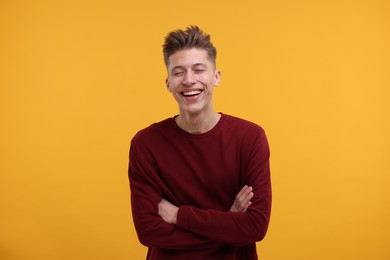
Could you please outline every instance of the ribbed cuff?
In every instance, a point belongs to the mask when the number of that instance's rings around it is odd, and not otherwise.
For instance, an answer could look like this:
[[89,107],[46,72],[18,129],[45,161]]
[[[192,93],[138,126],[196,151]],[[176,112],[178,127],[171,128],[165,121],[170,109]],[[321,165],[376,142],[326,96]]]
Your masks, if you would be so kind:
[[180,206],[177,215],[177,226],[180,228],[187,230],[189,230],[189,217],[192,206]]

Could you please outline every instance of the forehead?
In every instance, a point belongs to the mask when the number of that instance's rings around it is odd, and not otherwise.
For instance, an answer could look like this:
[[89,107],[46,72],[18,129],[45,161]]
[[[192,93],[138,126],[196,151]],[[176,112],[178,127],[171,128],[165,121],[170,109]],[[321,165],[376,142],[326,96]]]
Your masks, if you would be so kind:
[[169,57],[169,65],[168,69],[171,69],[178,66],[186,67],[190,67],[196,64],[204,64],[207,66],[213,65],[208,57],[208,54],[206,50],[197,48],[192,48],[190,49],[185,49],[177,51]]

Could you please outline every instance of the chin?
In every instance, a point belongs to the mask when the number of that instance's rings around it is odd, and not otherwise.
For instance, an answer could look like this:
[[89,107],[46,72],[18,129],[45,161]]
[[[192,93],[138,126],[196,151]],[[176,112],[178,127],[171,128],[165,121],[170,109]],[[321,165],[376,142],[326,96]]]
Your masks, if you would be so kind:
[[186,107],[180,110],[182,111],[182,112],[187,114],[191,114],[193,115],[201,113],[204,109],[203,108],[195,107]]

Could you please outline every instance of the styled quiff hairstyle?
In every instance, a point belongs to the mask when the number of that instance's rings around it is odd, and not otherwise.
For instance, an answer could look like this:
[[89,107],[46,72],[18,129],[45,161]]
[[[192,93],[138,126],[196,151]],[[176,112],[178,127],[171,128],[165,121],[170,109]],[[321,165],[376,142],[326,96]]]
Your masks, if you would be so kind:
[[197,26],[191,26],[186,28],[186,30],[176,30],[169,33],[166,37],[163,46],[163,52],[165,65],[168,67],[169,63],[169,57],[179,50],[195,48],[203,49],[207,51],[209,60],[215,65],[216,63],[216,56],[217,52],[210,40],[210,35],[206,34]]

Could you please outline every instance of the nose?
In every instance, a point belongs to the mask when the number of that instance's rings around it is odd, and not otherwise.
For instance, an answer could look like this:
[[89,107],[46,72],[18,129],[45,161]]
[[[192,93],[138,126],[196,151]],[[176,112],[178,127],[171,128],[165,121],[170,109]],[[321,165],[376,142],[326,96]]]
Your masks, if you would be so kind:
[[196,81],[195,76],[191,71],[187,71],[183,80],[183,85],[188,86],[189,86],[193,85]]

